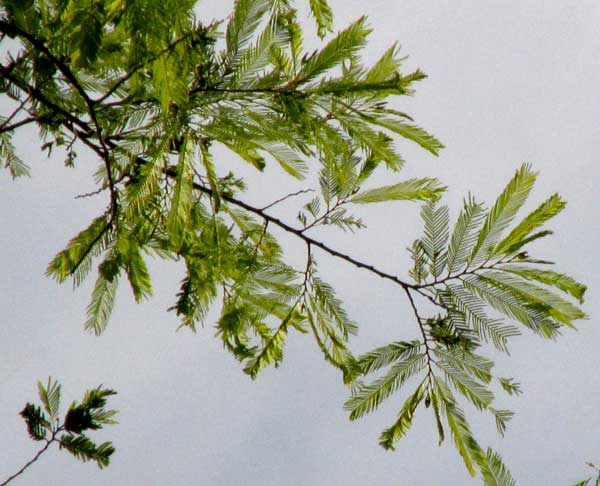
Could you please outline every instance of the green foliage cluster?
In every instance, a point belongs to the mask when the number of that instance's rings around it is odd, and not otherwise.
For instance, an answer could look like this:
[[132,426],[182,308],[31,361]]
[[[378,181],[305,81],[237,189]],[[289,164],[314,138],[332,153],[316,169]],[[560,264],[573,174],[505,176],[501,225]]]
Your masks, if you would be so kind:
[[[324,45],[313,52],[304,52],[301,27],[292,0],[237,0],[227,21],[204,23],[196,18],[193,0],[1,0],[0,5],[0,40],[15,39],[19,47],[9,49],[1,66],[0,94],[13,102],[16,110],[0,119],[0,161],[14,178],[30,172],[15,152],[11,137],[18,128],[35,123],[49,156],[56,146],[66,150],[66,167],[78,165],[76,150],[86,150],[98,159],[97,194],[107,194],[107,209],[70,241],[48,266],[48,274],[61,283],[71,278],[78,287],[96,266],[97,274],[85,328],[99,336],[107,327],[118,285],[126,279],[137,303],[152,296],[149,257],[183,262],[186,271],[172,307],[184,327],[196,331],[213,304],[220,301],[221,314],[214,326],[225,348],[242,363],[244,371],[254,379],[265,367],[281,363],[287,336],[294,332],[311,335],[327,362],[339,369],[352,394],[345,405],[353,421],[372,411],[416,376],[419,383],[400,409],[397,420],[381,434],[380,445],[389,450],[408,432],[418,407],[432,408],[442,443],[448,430],[471,475],[479,470],[486,485],[511,486],[515,482],[495,451],[479,446],[459,405],[459,397],[492,414],[501,434],[513,412],[493,408],[494,386],[511,394],[521,393],[518,382],[493,375],[493,361],[482,354],[488,342],[503,353],[522,325],[544,338],[556,339],[562,327],[586,317],[573,300],[581,304],[586,287],[528,254],[527,245],[552,233],[543,226],[566,206],[555,194],[509,229],[537,177],[527,164],[521,167],[489,210],[469,195],[451,230],[448,208],[438,203],[446,187],[431,177],[398,180],[384,187],[372,187],[371,176],[379,171],[399,172],[405,162],[395,147],[397,139],[410,140],[436,156],[443,145],[389,101],[412,94],[414,85],[426,76],[421,72],[403,73],[397,46],[390,47],[373,66],[365,67],[359,58],[370,31],[364,17],[333,34],[333,14],[326,0],[308,2]],[[416,339],[391,343],[354,357],[348,341],[358,330],[329,283],[317,272],[316,252],[356,266],[397,286],[414,314]],[[312,229],[321,226],[356,232],[366,224],[352,212],[352,206],[402,200],[419,201],[424,234],[412,244],[412,282],[356,259],[313,237]],[[311,200],[301,202],[294,222],[275,218],[269,209],[284,200],[307,193],[273,194],[273,203],[258,208],[244,198],[245,180],[223,171],[215,149],[223,146],[259,172],[272,162],[299,181],[312,174],[319,181]],[[112,415],[103,408],[110,391],[97,389],[71,408],[61,429],[69,433],[59,443],[78,457],[106,466],[111,446],[95,446],[82,432],[108,422]],[[32,404],[23,411],[31,436],[39,441],[57,433],[50,405],[45,408],[51,420]],[[306,264],[297,269],[289,261],[274,228],[305,244]],[[383,373],[366,383],[366,375]]]
[[47,449],[52,443],[58,443],[60,449],[65,449],[76,458],[83,461],[94,461],[101,469],[109,465],[111,455],[116,451],[111,442],[104,442],[98,445],[88,437],[84,432],[101,429],[105,425],[117,423],[114,418],[118,411],[105,409],[107,398],[117,393],[112,390],[100,387],[87,391],[81,403],[73,402],[61,423],[59,412],[61,393],[61,384],[49,378],[46,386],[38,381],[38,389],[41,407],[28,402],[20,413],[26,424],[29,435],[34,440],[46,443],[31,462],[2,484],[6,484],[19,475]]

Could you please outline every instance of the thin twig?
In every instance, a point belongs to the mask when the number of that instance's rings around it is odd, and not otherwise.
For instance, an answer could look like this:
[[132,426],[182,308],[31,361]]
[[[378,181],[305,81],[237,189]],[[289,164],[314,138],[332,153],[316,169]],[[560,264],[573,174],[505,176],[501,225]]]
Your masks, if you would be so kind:
[[300,190],[294,193],[288,194],[267,205],[267,206],[262,207],[261,210],[264,211],[288,199],[289,198],[302,194],[306,193],[315,192],[313,189],[306,189],[304,190]]
[[423,322],[419,314],[413,298],[410,292],[410,288],[403,288],[409,300],[411,306],[415,315],[420,330],[423,338],[423,342],[425,349],[427,360],[428,374],[428,378],[433,377],[434,375],[431,363],[433,362],[431,355],[431,349],[428,343],[429,341],[426,334]]

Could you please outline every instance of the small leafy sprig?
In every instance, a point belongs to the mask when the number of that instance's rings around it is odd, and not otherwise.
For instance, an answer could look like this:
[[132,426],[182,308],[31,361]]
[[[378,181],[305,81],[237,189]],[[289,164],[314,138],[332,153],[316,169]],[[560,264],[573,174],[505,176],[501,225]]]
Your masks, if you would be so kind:
[[115,449],[109,440],[98,445],[86,435],[85,431],[101,429],[104,425],[115,424],[114,418],[118,411],[106,409],[107,398],[117,393],[113,390],[101,386],[86,392],[81,403],[73,402],[70,406],[61,423],[59,416],[59,410],[61,395],[61,385],[49,377],[46,385],[38,381],[38,390],[40,399],[42,403],[41,407],[28,402],[20,413],[25,421],[29,435],[34,441],[45,442],[44,447],[38,451],[36,455],[19,470],[4,481],[0,485],[3,486],[22,474],[53,444],[57,443],[60,449],[65,449],[76,458],[84,462],[95,461],[100,469],[108,466]]

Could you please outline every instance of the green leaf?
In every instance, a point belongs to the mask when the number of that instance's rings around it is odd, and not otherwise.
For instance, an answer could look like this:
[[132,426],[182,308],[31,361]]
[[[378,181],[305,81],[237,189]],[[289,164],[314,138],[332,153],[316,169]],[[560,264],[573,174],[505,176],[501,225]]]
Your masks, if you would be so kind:
[[448,364],[454,368],[461,371],[478,380],[486,384],[490,382],[492,377],[492,369],[494,365],[493,361],[469,351],[465,351],[459,348],[453,348],[445,349],[437,347],[433,352]]
[[566,202],[562,200],[558,194],[554,194],[540,205],[538,208],[531,213],[509,233],[507,237],[498,244],[494,250],[494,255],[500,255],[508,253],[512,253],[514,248],[518,249],[523,246],[523,242],[533,231],[541,226],[548,220],[560,213],[566,207]]
[[166,223],[166,227],[171,238],[178,242],[181,228],[185,228],[190,217],[190,213],[193,202],[193,195],[192,191],[193,185],[193,169],[191,159],[188,154],[187,140],[184,140],[179,156],[176,173],[176,179],[171,204]]
[[547,285],[553,286],[577,299],[579,303],[583,303],[583,299],[587,286],[576,281],[567,275],[549,270],[542,270],[531,267],[525,267],[518,265],[502,265],[501,270],[514,273],[528,280],[534,280]]
[[405,436],[411,427],[413,418],[417,407],[422,400],[426,392],[429,381],[427,377],[419,386],[415,392],[405,402],[401,410],[397,419],[392,426],[383,431],[380,437],[379,442],[382,447],[388,450],[394,450],[395,443]]
[[262,18],[269,8],[270,0],[236,0],[234,6],[233,12],[228,23],[226,33],[227,54],[232,58],[236,55],[241,48],[251,39],[260,23]]
[[514,382],[513,378],[498,378],[499,381],[503,389],[510,395],[520,395],[522,392],[519,383]]
[[346,29],[342,31],[322,49],[314,54],[304,61],[299,73],[291,83],[294,86],[314,80],[320,75],[329,70],[337,66],[345,60],[352,59],[359,50],[365,46],[367,37],[371,31],[366,25],[366,17],[361,17]]
[[471,476],[475,476],[475,466],[478,462],[478,457],[482,452],[476,441],[473,437],[463,412],[453,403],[446,403],[446,416],[450,430],[451,430],[455,445],[459,452]]
[[506,423],[514,416],[514,412],[507,410],[499,410],[492,407],[488,407],[488,409],[494,416],[496,421],[496,425],[499,432],[503,437],[506,429]]
[[503,463],[499,455],[488,447],[481,469],[485,486],[515,486],[515,482],[506,466]]
[[447,362],[441,360],[436,363],[444,372],[447,378],[458,391],[476,406],[480,410],[486,409],[490,405],[494,398],[494,396],[492,392],[474,380],[470,378],[464,373]]
[[[5,132],[0,134],[0,166],[3,166],[8,169],[13,179],[20,177],[30,177],[30,168],[16,155],[15,148],[11,142],[11,132]],[[5,122],[5,117],[0,117],[0,122]]]
[[502,288],[495,286],[488,280],[476,275],[470,275],[462,279],[464,285],[470,292],[486,301],[492,307],[503,314],[520,322],[532,330],[539,335],[546,338],[555,338],[558,332],[559,324],[552,319],[548,318],[547,308],[531,306],[519,296]]
[[362,355],[357,358],[357,365],[363,375],[372,373],[393,363],[413,356],[417,354],[422,345],[421,341],[415,340],[410,342],[404,341],[394,342],[374,349]]
[[450,310],[447,315],[451,320],[455,320],[461,316],[465,323],[469,325],[476,332],[480,338],[486,342],[491,339],[494,345],[498,350],[508,353],[507,343],[509,338],[520,334],[519,330],[514,326],[506,324],[501,320],[495,319],[490,319],[485,312],[486,302],[480,299],[477,293],[472,293],[463,286],[447,284],[446,290],[438,293],[443,302]]
[[152,292],[151,278],[146,264],[141,254],[139,244],[131,238],[127,238],[127,235],[122,235],[118,244],[120,259],[125,270],[133,292],[136,302],[140,301],[151,296]]
[[260,371],[270,364],[278,365],[283,358],[283,348],[291,320],[298,317],[294,305],[290,310],[274,333],[270,336],[265,344],[255,357],[249,359],[243,371],[248,374],[254,380]]
[[489,211],[479,234],[477,242],[473,248],[469,260],[469,264],[476,264],[492,255],[498,240],[503,232],[510,223],[527,198],[536,179],[536,173],[532,172],[528,164],[523,164]]
[[424,222],[424,236],[421,240],[421,244],[429,262],[429,269],[432,275],[436,278],[440,276],[446,264],[446,246],[449,235],[448,222],[449,224],[448,208],[445,206],[435,207],[435,202],[431,202],[422,207],[421,216]]
[[483,219],[483,205],[477,202],[470,196],[463,201],[463,206],[453,230],[449,246],[447,252],[447,266],[449,274],[459,271],[464,269],[470,254],[476,242],[478,236],[476,231]]
[[30,437],[34,440],[38,441],[45,440],[47,433],[51,428],[51,424],[46,417],[40,408],[30,403],[27,403],[24,409],[20,413],[21,417],[25,420]]
[[345,402],[344,408],[350,411],[350,419],[355,420],[374,410],[386,399],[393,393],[400,388],[407,379],[423,370],[426,365],[427,360],[424,354],[415,354],[401,361],[395,362],[384,376],[367,385],[359,382],[356,386],[352,396]]
[[111,442],[105,442],[97,446],[93,441],[83,434],[79,435],[72,435],[66,434],[61,436],[60,441],[60,449],[64,448],[76,458],[84,462],[90,461],[95,461],[100,469],[108,466],[110,462],[110,456],[115,452],[115,448],[113,447]]
[[103,215],[93,220],[90,226],[81,232],[70,241],[66,249],[57,254],[55,258],[51,261],[47,269],[46,274],[55,278],[58,282],[62,283],[68,276],[73,276],[75,285],[79,285],[83,280],[91,268],[91,261],[93,257],[98,255],[105,250],[111,237],[110,231],[111,227],[107,217]]
[[420,179],[412,179],[392,185],[360,192],[351,198],[350,202],[362,204],[371,203],[375,203],[394,200],[411,200],[430,201],[439,199],[440,195],[446,190],[446,186],[441,186],[436,179],[428,178],[422,178]]
[[318,29],[318,36],[322,39],[328,32],[332,32],[333,24],[333,12],[330,7],[327,0],[311,0],[309,1],[311,12],[316,21]]
[[553,293],[541,287],[529,283],[510,273],[492,270],[487,270],[481,274],[484,280],[495,287],[501,289],[514,296],[522,302],[528,307],[556,320],[570,327],[574,327],[572,321],[587,318],[586,314],[580,309],[568,301]]
[[398,44],[394,43],[379,59],[366,74],[363,80],[368,83],[381,82],[389,79],[397,74],[400,64],[400,59],[398,58],[399,48]]
[[591,476],[590,478],[580,481],[579,481],[572,486],[588,486],[592,480],[593,479]]
[[278,48],[283,48],[289,41],[289,32],[282,27],[276,16],[270,20],[265,29],[258,38],[253,46],[239,53],[234,61],[229,67],[233,72],[228,76],[229,82],[224,83],[230,88],[235,87],[242,87],[246,89],[250,89],[259,85],[263,88],[269,88],[260,82],[266,78],[261,72],[271,63],[273,49]]
[[84,326],[85,330],[92,331],[98,336],[104,332],[108,323],[114,304],[116,292],[118,285],[118,278],[119,268],[115,261],[109,257],[99,268],[99,272],[92,294],[91,301],[87,308],[87,314],[88,318]]
[[364,114],[363,118],[374,124],[385,128],[403,137],[416,143],[434,155],[439,155],[439,151],[444,148],[444,145],[433,136],[423,129],[415,125],[383,116],[376,117]]
[[61,388],[60,384],[56,381],[53,382],[49,377],[46,387],[38,380],[38,391],[45,410],[49,415],[52,421],[56,420],[58,416],[60,401],[60,392]]

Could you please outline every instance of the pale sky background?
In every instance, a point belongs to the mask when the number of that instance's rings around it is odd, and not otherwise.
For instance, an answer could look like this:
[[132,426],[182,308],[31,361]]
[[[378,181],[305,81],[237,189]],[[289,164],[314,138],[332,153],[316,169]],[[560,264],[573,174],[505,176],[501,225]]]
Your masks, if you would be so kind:
[[[149,302],[136,306],[126,285],[122,286],[109,329],[99,339],[82,330],[92,282],[73,292],[69,284],[60,286],[43,275],[48,262],[106,203],[104,195],[92,200],[74,200],[73,196],[93,189],[94,160],[81,156],[77,170],[62,169],[62,161],[41,158],[38,140],[25,131],[18,142],[22,157],[33,166],[33,178],[14,182],[1,172],[0,301],[2,312],[0,331],[0,481],[33,457],[40,445],[29,440],[19,412],[28,400],[37,399],[36,381],[50,375],[63,383],[63,411],[88,388],[102,384],[120,392],[109,404],[120,410],[119,423],[93,436],[112,440],[117,449],[109,468],[102,471],[53,448],[14,485],[358,485],[446,486],[481,484],[480,478],[471,479],[450,440],[438,448],[432,412],[419,409],[412,430],[394,452],[386,452],[376,444],[380,431],[393,421],[404,395],[391,398],[379,411],[351,424],[342,408],[348,393],[309,337],[291,334],[282,367],[267,370],[253,383],[215,337],[210,324],[196,334],[175,330],[179,321],[165,309],[172,304],[181,271],[176,266],[159,263],[153,266],[155,297]],[[366,13],[373,30],[366,60],[371,62],[397,39],[408,58],[405,71],[419,67],[431,77],[417,86],[417,96],[398,100],[398,106],[446,143],[439,159],[404,141],[397,144],[408,163],[400,178],[435,175],[450,187],[445,199],[454,212],[468,191],[491,203],[520,164],[528,160],[541,173],[527,209],[557,190],[570,204],[549,226],[557,233],[539,245],[537,256],[560,262],[558,268],[590,285],[585,308],[591,318],[553,344],[526,333],[512,342],[512,357],[497,360],[499,376],[515,376],[525,392],[516,399],[499,394],[498,406],[517,412],[503,439],[497,435],[492,417],[464,404],[479,443],[499,450],[519,485],[569,486],[589,473],[583,462],[600,460],[600,355],[598,248],[600,244],[597,147],[600,136],[600,3],[591,0],[547,1],[382,0],[367,2],[334,0],[337,29]],[[417,337],[416,325],[401,290],[340,261],[317,254],[322,276],[337,287],[352,317],[361,325],[361,334],[352,344],[357,352],[396,339]],[[420,232],[417,204],[394,202],[363,212],[370,229],[353,236],[320,232],[314,234],[358,257],[406,277],[408,265],[407,247]],[[278,198],[281,173],[271,170],[262,178],[251,176],[250,199],[260,202]],[[232,1],[201,3],[202,18],[220,17],[229,11]],[[300,245],[288,246],[293,259]]]

